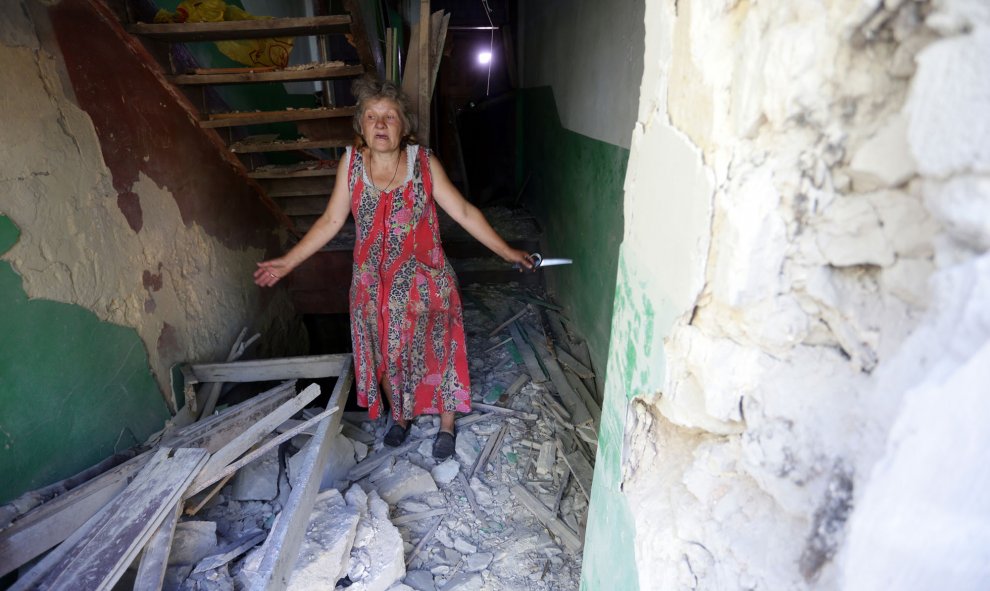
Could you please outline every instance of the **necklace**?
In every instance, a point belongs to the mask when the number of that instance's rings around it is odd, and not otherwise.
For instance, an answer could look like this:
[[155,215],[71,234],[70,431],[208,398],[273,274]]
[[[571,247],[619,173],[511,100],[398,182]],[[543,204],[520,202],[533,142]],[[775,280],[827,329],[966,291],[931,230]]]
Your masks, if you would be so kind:
[[373,173],[369,180],[371,184],[374,191],[376,191],[376,194],[380,196],[383,192],[387,191],[390,186],[395,179],[399,165],[401,161],[401,151],[399,156],[397,156],[396,165],[392,177],[384,189],[380,189],[374,184]]

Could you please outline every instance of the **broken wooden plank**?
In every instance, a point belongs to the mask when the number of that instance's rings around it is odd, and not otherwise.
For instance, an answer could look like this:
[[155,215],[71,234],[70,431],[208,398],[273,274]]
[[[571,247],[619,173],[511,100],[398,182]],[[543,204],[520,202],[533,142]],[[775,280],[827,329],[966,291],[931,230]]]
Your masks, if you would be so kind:
[[503,397],[507,402],[525,386],[530,380],[530,376],[521,373],[506,390]]
[[20,591],[38,587],[53,591],[73,591],[79,589],[110,590],[133,560],[140,550],[165,518],[169,509],[175,506],[183,490],[205,464],[207,452],[201,449],[175,449],[163,448],[158,450],[138,476],[123,492],[53,552],[44,558],[11,587],[11,591]]
[[349,354],[326,355],[295,357],[212,364],[195,364],[187,366],[193,377],[194,383],[205,382],[249,382],[282,380],[302,378],[313,379],[337,376],[341,374],[344,365],[350,356]]
[[577,376],[583,379],[594,379],[595,375],[593,371],[586,367],[560,346],[555,349],[558,361]]
[[473,477],[479,470],[483,472],[490,456],[502,440],[508,428],[508,424],[503,424],[500,430],[496,433],[489,436],[485,446],[482,451],[478,456],[470,472],[469,477]]
[[547,381],[546,375],[540,365],[532,348],[525,340],[517,322],[514,322],[510,327],[510,331],[512,335],[514,343],[520,353],[534,383],[543,383]]
[[141,556],[138,567],[133,588],[134,591],[161,591],[169,554],[177,522],[181,513],[181,502],[177,502],[164,520],[151,537]]
[[574,451],[563,455],[565,462],[574,476],[584,496],[590,501],[591,488],[593,480],[594,469],[581,452]]
[[406,560],[406,566],[408,566],[416,557],[425,545],[432,539],[444,518],[440,516],[434,523],[428,531],[415,546]]
[[223,470],[252,447],[260,442],[279,425],[300,411],[322,393],[319,386],[315,383],[310,385],[294,398],[286,402],[257,422],[253,424],[224,447],[212,454],[206,465],[189,488],[188,495],[192,495],[202,490],[228,473]]
[[212,22],[159,23],[137,23],[127,26],[128,31],[133,34],[148,38],[172,42],[186,42],[230,40],[276,37],[289,37],[345,33],[349,31],[352,19],[347,15],[254,19]]
[[463,472],[459,471],[457,475],[458,480],[464,488],[466,497],[478,521],[482,522],[485,520],[485,516],[478,505],[475,494]]
[[405,515],[390,519],[394,526],[399,526],[404,525],[432,517],[441,516],[445,515],[449,512],[447,508],[441,508]]
[[579,396],[592,416],[596,428],[600,424],[601,410],[598,404],[584,384],[578,377],[573,375],[569,372],[565,372],[565,377],[573,389]]
[[539,417],[537,415],[509,408],[476,402],[471,403],[472,409],[486,413],[492,413],[515,417],[524,420],[535,420]]
[[550,510],[531,493],[520,485],[512,485],[511,490],[512,494],[552,533],[559,538],[564,545],[572,552],[580,552],[582,545],[582,540],[572,529],[550,512]]
[[337,434],[343,406],[353,378],[352,356],[348,355],[327,406],[338,410],[321,421],[313,438],[302,452],[303,458],[298,475],[291,484],[292,490],[284,507],[262,547],[262,557],[258,571],[255,575],[253,588],[277,591],[287,589],[291,571],[297,560],[311,514],[321,483],[323,470],[330,453],[333,436]]
[[512,342],[512,337],[510,336],[485,350],[483,353],[488,353],[508,343]]
[[576,426],[595,423],[588,409],[578,394],[574,391],[556,360],[551,357],[549,353],[541,358],[554,387],[570,415],[571,422]]
[[218,568],[230,562],[265,540],[268,533],[261,530],[255,530],[246,534],[239,539],[232,542],[226,545],[218,552],[204,558],[197,563],[192,573],[197,573],[204,572]]
[[571,475],[569,471],[565,471],[562,478],[561,483],[556,495],[553,507],[551,509],[551,514],[555,516],[558,514],[563,496],[566,490]]
[[549,440],[542,443],[538,458],[536,464],[536,471],[538,475],[547,475],[552,471],[556,460],[556,441]]
[[493,337],[511,324],[533,310],[532,307],[528,305],[491,331],[488,336]]

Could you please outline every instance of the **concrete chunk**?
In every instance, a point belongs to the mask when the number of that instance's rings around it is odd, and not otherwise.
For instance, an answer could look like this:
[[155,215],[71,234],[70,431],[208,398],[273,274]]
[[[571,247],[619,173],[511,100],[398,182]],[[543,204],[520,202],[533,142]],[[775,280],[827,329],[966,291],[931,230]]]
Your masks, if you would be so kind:
[[216,523],[211,521],[186,521],[177,523],[168,559],[168,565],[194,565],[207,556],[215,552],[217,547]]
[[375,484],[380,497],[390,504],[394,504],[407,497],[433,492],[438,490],[435,482],[429,472],[407,461],[403,460],[395,464],[389,472],[382,474]]
[[337,581],[345,576],[361,513],[357,508],[348,505],[341,494],[334,488],[321,494],[314,507],[306,533],[305,539],[289,582],[288,589],[292,591],[315,591],[334,588]]
[[253,500],[268,501],[275,499],[278,494],[278,485],[280,466],[277,446],[256,460],[246,465],[239,470],[233,480],[231,498],[240,501],[249,501]]
[[[348,588],[352,591],[386,591],[405,576],[404,550],[403,540],[397,529],[388,518],[389,507],[374,490],[366,495],[367,503],[358,525],[347,573],[353,584]],[[351,496],[348,492],[348,504],[353,499],[357,502],[363,494]],[[360,487],[352,486],[351,491]]]

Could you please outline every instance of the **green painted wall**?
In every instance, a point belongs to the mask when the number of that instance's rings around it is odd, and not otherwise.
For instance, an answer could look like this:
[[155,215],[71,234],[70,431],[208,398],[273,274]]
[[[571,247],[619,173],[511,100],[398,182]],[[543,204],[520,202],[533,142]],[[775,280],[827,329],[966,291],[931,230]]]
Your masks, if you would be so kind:
[[[21,279],[8,262],[0,261],[0,396],[0,475],[0,504],[21,494],[74,474],[112,454],[142,441],[161,427],[169,415],[149,368],[146,349],[135,330],[98,321],[94,314],[78,306],[42,300],[29,300],[22,288]],[[15,245],[20,232],[10,219],[0,215],[0,254]]]
[[629,150],[567,130],[561,126],[552,89],[548,87],[520,90],[518,102],[519,183],[529,178],[523,198],[543,226],[546,256],[574,258],[574,265],[543,270],[548,287],[587,340],[595,365],[600,371],[606,367],[619,247],[623,234],[623,184],[629,156]]

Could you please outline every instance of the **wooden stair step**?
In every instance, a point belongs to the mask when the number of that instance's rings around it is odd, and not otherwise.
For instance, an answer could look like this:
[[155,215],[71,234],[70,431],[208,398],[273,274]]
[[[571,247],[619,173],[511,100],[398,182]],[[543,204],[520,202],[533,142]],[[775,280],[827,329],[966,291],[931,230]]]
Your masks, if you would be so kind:
[[281,205],[284,213],[290,217],[309,216],[318,216],[324,214],[329,197],[328,195],[323,197],[297,197],[281,200]]
[[256,179],[282,179],[316,177],[336,176],[338,162],[334,160],[320,160],[288,165],[266,165],[249,172],[249,177]]
[[316,140],[303,139],[289,140],[280,140],[261,142],[242,141],[233,143],[229,147],[231,152],[243,154],[250,153],[276,152],[345,147],[351,142],[351,137],[345,138],[335,138]]
[[217,73],[181,74],[167,77],[172,83],[185,86],[239,84],[266,83],[321,80],[330,78],[351,77],[358,76],[364,73],[364,68],[359,65],[347,65],[340,62],[327,62],[323,63],[306,64],[305,67],[295,66],[280,70],[268,71],[251,71],[235,73],[223,72]]
[[348,15],[333,15],[295,18],[276,18],[202,23],[169,23],[165,24],[137,23],[128,27],[129,32],[149,38],[169,42],[192,42],[277,37],[291,37],[330,34],[344,34],[349,32],[352,18]]
[[328,197],[332,192],[336,177],[305,177],[303,178],[277,179],[264,179],[259,181],[269,196],[275,198],[288,198],[318,196]]
[[356,107],[293,109],[280,111],[222,113],[210,114],[208,119],[200,120],[200,128],[219,128],[289,122],[314,120],[347,117],[353,117]]

